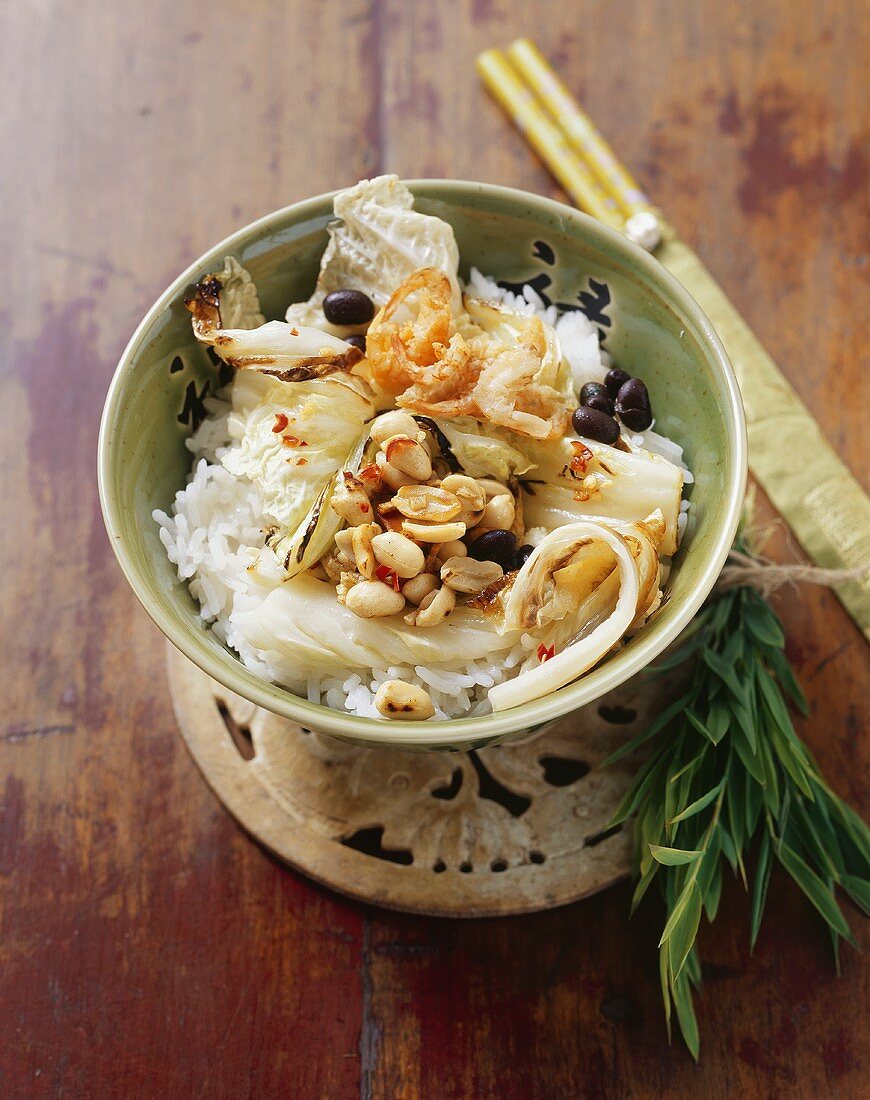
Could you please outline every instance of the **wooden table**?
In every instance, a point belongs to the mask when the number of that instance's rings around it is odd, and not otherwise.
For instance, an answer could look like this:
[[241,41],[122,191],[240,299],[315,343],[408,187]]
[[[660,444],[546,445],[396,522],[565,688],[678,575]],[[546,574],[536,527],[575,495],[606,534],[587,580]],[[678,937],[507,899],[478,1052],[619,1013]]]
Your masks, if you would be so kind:
[[[111,554],[98,509],[93,463],[100,406],[116,360],[138,319],[170,279],[216,239],[282,204],[377,173],[478,178],[558,194],[477,82],[472,62],[479,49],[529,33],[541,43],[601,127],[724,285],[856,473],[866,474],[867,404],[867,144],[861,130],[868,9],[856,1],[550,3],[482,0],[419,4],[390,0],[102,3],[35,0],[2,8],[3,288],[0,300],[2,493],[3,715],[0,730],[0,1094],[4,1097],[541,1097],[855,1097],[868,1094],[867,967],[848,949],[835,977],[824,931],[792,885],[777,875],[755,958],[748,957],[746,896],[731,883],[715,933],[703,930],[702,1064],[697,1068],[678,1043],[668,1048],[657,988],[655,909],[627,923],[627,885],[566,909],[521,919],[464,923],[407,918],[342,901],[277,865],[234,826],[193,767],[174,728],[163,670],[164,642],[133,598]],[[805,589],[778,600],[813,714],[800,726],[835,788],[858,805],[865,790],[867,646],[832,594]]]

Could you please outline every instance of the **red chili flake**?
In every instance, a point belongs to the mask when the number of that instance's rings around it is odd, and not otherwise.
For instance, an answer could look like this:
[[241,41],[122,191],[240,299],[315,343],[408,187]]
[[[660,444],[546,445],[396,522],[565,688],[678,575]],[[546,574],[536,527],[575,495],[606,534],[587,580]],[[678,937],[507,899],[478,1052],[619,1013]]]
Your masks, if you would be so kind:
[[303,458],[299,458],[296,462],[297,467],[298,466],[302,466],[307,465],[307,459]]
[[379,469],[376,463],[371,463],[360,470],[358,477],[360,481],[367,481],[380,482],[380,474]]
[[577,490],[573,495],[573,499],[576,501],[586,503],[590,498],[590,494],[585,490]]
[[289,421],[287,415],[282,412],[276,414],[275,419],[275,423],[271,431],[276,434],[281,434],[288,425]]
[[570,470],[573,476],[581,476],[585,475],[588,463],[594,458],[593,452],[580,441],[571,441],[573,456],[569,464]]
[[362,503],[358,506],[360,507],[360,511],[366,514],[370,511],[370,505],[367,503]]
[[384,565],[381,565],[376,568],[376,576],[383,582],[391,585],[396,592],[400,592],[400,579],[397,573]]
[[542,644],[538,646],[537,654],[538,658],[542,663],[554,657],[555,653],[555,643],[548,648]]
[[290,435],[282,436],[282,441],[285,446],[292,447],[303,447],[308,445],[307,442],[297,437]]

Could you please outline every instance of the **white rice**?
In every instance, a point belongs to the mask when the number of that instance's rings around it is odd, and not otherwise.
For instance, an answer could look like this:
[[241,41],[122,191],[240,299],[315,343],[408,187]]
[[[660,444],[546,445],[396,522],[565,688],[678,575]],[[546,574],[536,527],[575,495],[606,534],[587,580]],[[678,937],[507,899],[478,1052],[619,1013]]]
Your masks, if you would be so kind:
[[[261,553],[269,520],[258,485],[225,469],[219,460],[229,452],[228,401],[218,396],[205,402],[209,416],[186,442],[195,459],[189,482],[175,497],[171,515],[158,510],[153,513],[167,555],[199,604],[201,616],[223,642],[236,651],[244,665],[264,680],[281,683],[310,701],[365,717],[380,717],[374,705],[374,696],[383,681],[396,678],[425,688],[433,701],[436,719],[489,713],[488,689],[517,674],[520,665],[536,650],[537,642],[527,634],[506,656],[502,650],[497,660],[433,665],[401,665],[369,669],[349,669],[342,675],[303,679],[273,650],[267,652],[250,644],[240,626],[241,617],[257,611],[271,591],[282,583],[283,572],[274,556]],[[532,288],[526,285],[522,297],[505,290],[473,268],[467,289],[482,297],[502,302],[525,315],[537,315],[554,326],[572,370],[576,390],[588,381],[601,381],[611,361],[600,347],[596,329],[580,311],[559,315],[555,306],[546,307]],[[692,479],[682,460],[682,448],[650,430],[635,438],[643,446],[684,467],[687,483]],[[547,532],[535,529],[526,533],[527,541],[535,545]],[[679,519],[681,535],[687,520],[688,502],[684,501]],[[247,567],[259,559],[256,572]]]

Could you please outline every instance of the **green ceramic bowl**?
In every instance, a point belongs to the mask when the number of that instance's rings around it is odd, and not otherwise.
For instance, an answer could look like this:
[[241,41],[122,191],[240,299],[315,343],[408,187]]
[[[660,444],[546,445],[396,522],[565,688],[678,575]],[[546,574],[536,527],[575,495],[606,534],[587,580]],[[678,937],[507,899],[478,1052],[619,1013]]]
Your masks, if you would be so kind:
[[691,518],[669,582],[668,599],[653,621],[624,647],[578,681],[548,697],[493,716],[418,723],[361,718],[310,703],[248,671],[202,622],[193,599],[168,561],[150,513],[156,508],[167,510],[188,476],[191,459],[184,442],[202,386],[216,384],[213,365],[193,337],[183,299],[189,287],[231,253],[252,271],[267,318],[281,318],[287,304],[310,295],[327,238],[333,195],[325,195],[291,206],[256,221],[215,246],[178,277],[150,309],[123,354],[108,393],[100,432],[98,461],[101,502],[110,539],[121,566],[142,604],[169,640],[213,678],[254,703],[310,728],[350,740],[395,747],[467,750],[526,733],[590,702],[642,671],[686,626],[713,586],[736,532],[747,468],[745,424],[737,384],[719,340],[693,299],[655,259],[596,221],[564,205],[521,191],[472,182],[429,180],[411,183],[418,208],[447,220],[455,230],[465,275],[472,265],[501,280],[535,283],[552,301],[582,306],[605,333],[605,344],[619,366],[644,379],[650,389],[658,429],[681,443],[696,480],[690,491]]

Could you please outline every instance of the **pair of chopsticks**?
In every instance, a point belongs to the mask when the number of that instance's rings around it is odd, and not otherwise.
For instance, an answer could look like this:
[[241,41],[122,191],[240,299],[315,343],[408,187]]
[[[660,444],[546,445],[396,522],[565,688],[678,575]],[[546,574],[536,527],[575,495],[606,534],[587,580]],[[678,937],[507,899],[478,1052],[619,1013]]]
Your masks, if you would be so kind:
[[535,45],[529,39],[519,39],[505,50],[491,49],[479,55],[476,66],[487,87],[574,202],[583,210],[652,252],[661,239],[659,213]]
[[[505,50],[489,49],[478,57],[477,66],[484,83],[577,206],[648,250],[687,288],[713,324],[734,366],[746,412],[751,472],[817,567],[850,571],[855,578],[836,587],[836,593],[870,642],[870,499],[821,434],[818,424],[696,254],[681,240],[623,166],[600,133],[532,42],[521,38]],[[812,456],[812,477],[800,456]]]

